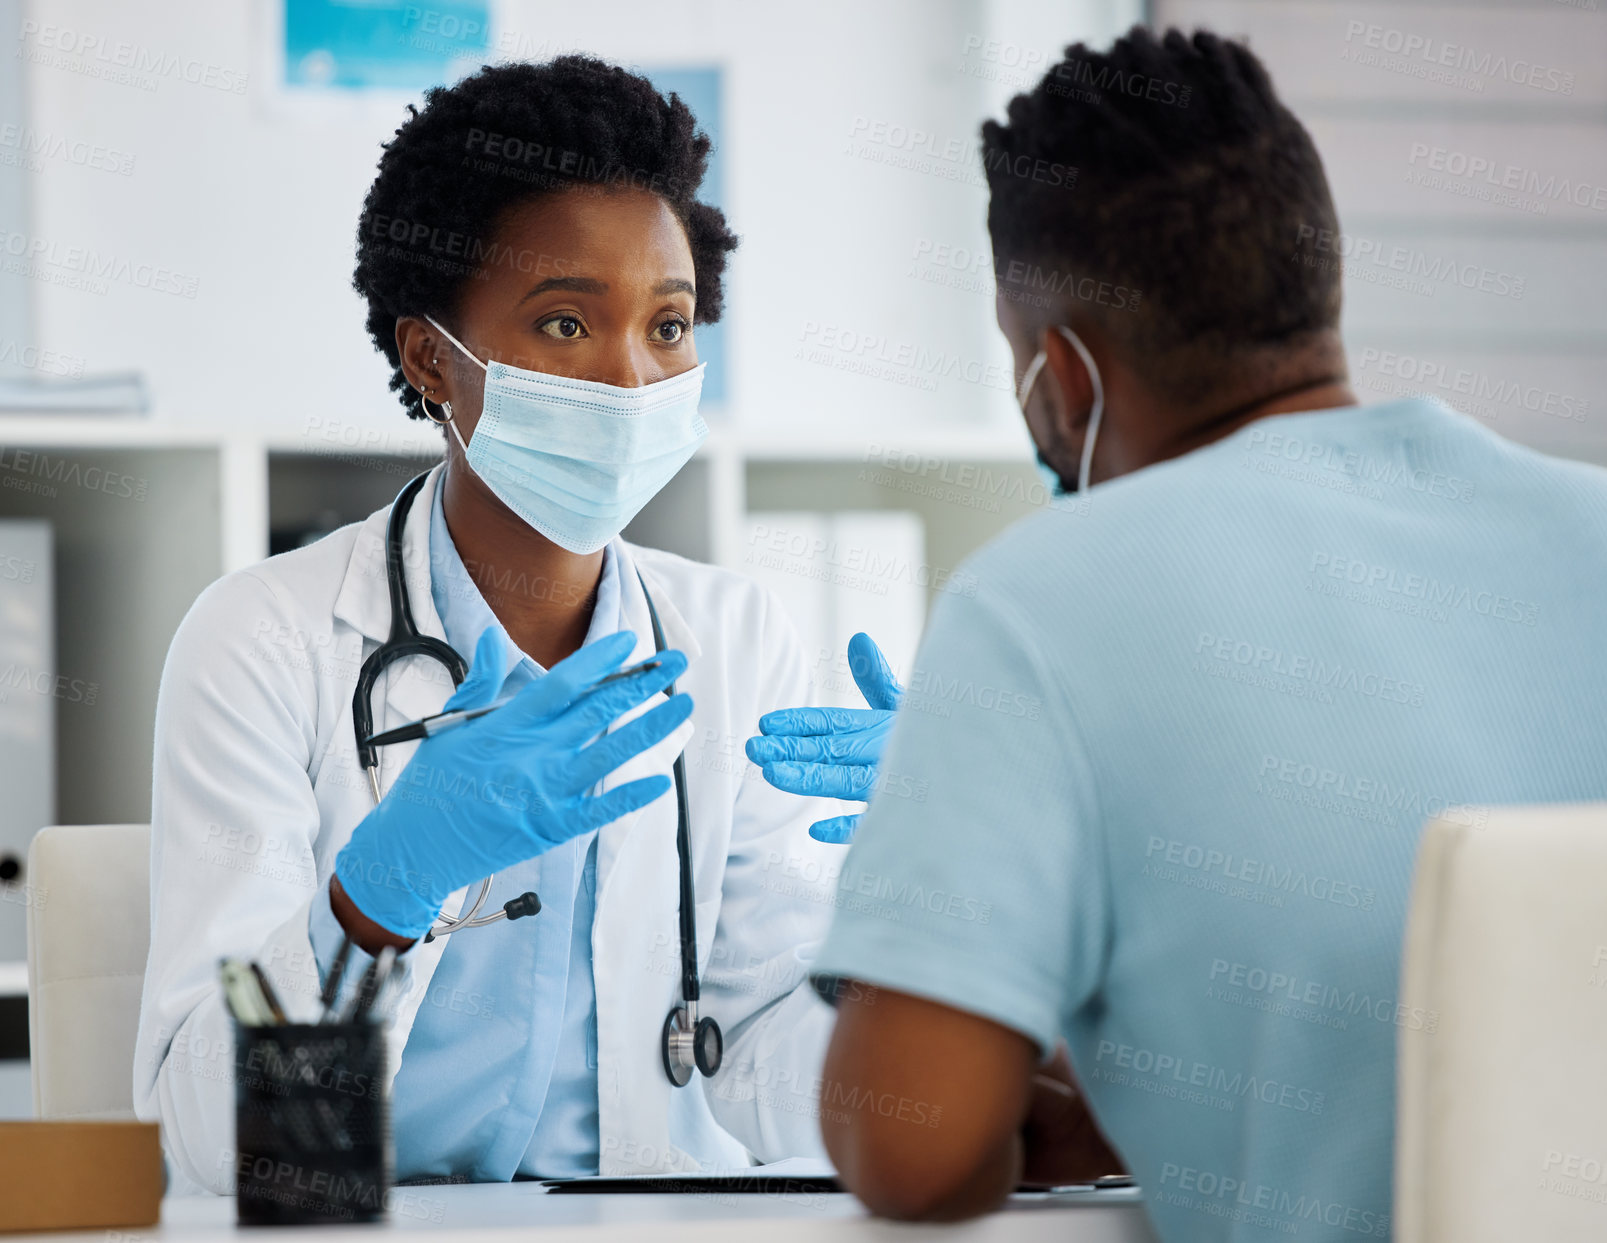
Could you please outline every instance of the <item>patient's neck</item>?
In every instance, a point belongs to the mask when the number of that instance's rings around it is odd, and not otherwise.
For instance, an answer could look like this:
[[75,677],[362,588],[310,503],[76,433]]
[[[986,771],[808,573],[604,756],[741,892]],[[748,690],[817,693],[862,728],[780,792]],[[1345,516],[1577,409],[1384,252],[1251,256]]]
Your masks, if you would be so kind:
[[1254,379],[1232,391],[1188,408],[1158,413],[1154,425],[1158,431],[1152,446],[1152,462],[1164,461],[1223,439],[1253,421],[1278,415],[1359,405],[1349,381],[1342,346],[1336,335],[1299,352],[1276,359],[1254,369]]

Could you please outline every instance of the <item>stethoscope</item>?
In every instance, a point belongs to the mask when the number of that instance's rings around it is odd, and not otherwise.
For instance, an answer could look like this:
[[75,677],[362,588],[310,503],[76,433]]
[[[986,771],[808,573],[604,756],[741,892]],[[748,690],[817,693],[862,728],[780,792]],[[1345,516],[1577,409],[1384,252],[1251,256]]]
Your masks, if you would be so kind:
[[[391,615],[390,636],[362,663],[352,703],[358,762],[366,772],[376,805],[381,797],[378,770],[378,750],[370,741],[373,735],[372,694],[379,677],[391,663],[417,656],[441,662],[457,686],[467,675],[467,664],[447,642],[419,633],[413,618],[403,568],[403,534],[407,513],[429,474],[425,472],[409,482],[396,497],[387,525],[385,556]],[[700,991],[696,957],[695,893],[692,876],[689,804],[683,753],[676,756],[673,769],[678,821],[676,839],[679,867],[679,920],[682,1002],[667,1015],[660,1037],[665,1073],[675,1086],[686,1086],[695,1070],[707,1077],[716,1074],[723,1059],[723,1035],[715,1018],[697,1016]],[[493,878],[485,877],[468,912],[455,916],[439,915],[425,942],[462,930],[536,914],[540,909],[539,897],[531,891],[509,900],[501,909],[481,915]],[[656,652],[665,651],[665,641],[654,603],[638,572],[651,622]],[[665,693],[675,694],[673,682]]]

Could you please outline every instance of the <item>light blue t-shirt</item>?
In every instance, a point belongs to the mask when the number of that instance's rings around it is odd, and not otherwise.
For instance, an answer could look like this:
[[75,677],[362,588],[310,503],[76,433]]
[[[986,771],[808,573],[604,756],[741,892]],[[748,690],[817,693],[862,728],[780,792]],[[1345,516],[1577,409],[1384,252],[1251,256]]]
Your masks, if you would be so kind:
[[1167,1243],[1234,1239],[1387,1237],[1390,1229],[1395,1043],[1401,1030],[1434,1031],[1439,1016],[1400,1005],[1397,978],[1413,858],[1424,820],[1456,806],[1607,798],[1607,471],[1536,454],[1431,401],[1410,401],[1259,419],[1219,443],[1100,486],[1012,529],[971,559],[933,613],[870,807],[844,865],[836,919],[815,978],[854,977],[978,1013],[1031,1036],[1046,1054],[1063,1035],[1096,1115],[1143,1188],[1156,1229]]

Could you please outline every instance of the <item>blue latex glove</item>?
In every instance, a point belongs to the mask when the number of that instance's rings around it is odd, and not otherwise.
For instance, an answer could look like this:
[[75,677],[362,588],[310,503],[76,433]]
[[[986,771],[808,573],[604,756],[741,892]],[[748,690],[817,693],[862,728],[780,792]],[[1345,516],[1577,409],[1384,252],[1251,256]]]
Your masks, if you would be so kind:
[[[350,898],[365,915],[399,936],[418,937],[429,929],[448,896],[461,887],[522,862],[652,802],[672,788],[670,778],[659,774],[626,783],[598,796],[590,792],[602,778],[672,733],[691,714],[692,698],[680,693],[611,733],[603,733],[620,715],[662,690],[687,669],[685,654],[671,649],[658,654],[659,667],[597,689],[596,681],[621,667],[636,645],[634,634],[620,632],[583,647],[524,688],[506,706],[450,731],[424,740],[378,806],[362,820],[336,858],[335,872]],[[471,671],[443,710],[480,707],[495,700],[507,670],[506,644],[498,627],[488,627],[478,642]]]
[[[881,755],[902,692],[883,654],[867,634],[860,632],[851,639],[848,648],[850,669],[870,708],[803,707],[771,711],[759,720],[760,735],[748,739],[745,749],[749,760],[760,766],[765,780],[779,789],[795,794],[867,801],[874,788]],[[856,814],[815,822],[808,832],[822,842],[845,843],[852,839],[860,816]]]

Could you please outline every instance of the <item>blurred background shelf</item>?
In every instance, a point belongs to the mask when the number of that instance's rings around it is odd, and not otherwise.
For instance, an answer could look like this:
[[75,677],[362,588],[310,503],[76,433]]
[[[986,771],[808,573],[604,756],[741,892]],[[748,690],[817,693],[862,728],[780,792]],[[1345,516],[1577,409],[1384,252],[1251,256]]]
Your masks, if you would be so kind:
[[[408,478],[438,461],[440,452],[367,452],[209,435],[196,430],[134,423],[0,418],[0,518],[44,519],[55,533],[56,671],[99,688],[93,704],[61,704],[58,725],[57,810],[63,822],[141,820],[148,815],[151,732],[156,686],[172,633],[197,594],[217,576],[298,545],[387,505]],[[974,548],[1043,501],[1044,492],[1020,444],[991,443],[977,435],[937,442],[918,455],[859,443],[764,440],[751,447],[719,433],[625,531],[632,540],[763,577],[749,523],[764,513],[896,511],[914,516],[923,535],[914,566],[887,571],[900,581],[947,574]],[[908,661],[913,649],[896,643],[896,659]],[[802,561],[790,572],[806,578],[810,569]],[[924,591],[922,613],[938,592]]]

